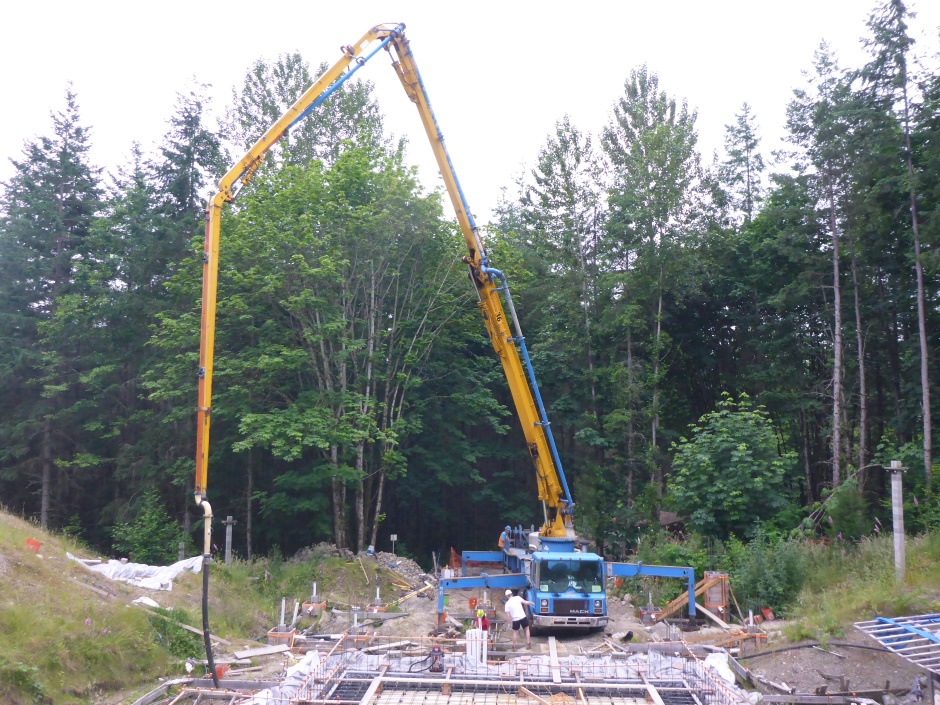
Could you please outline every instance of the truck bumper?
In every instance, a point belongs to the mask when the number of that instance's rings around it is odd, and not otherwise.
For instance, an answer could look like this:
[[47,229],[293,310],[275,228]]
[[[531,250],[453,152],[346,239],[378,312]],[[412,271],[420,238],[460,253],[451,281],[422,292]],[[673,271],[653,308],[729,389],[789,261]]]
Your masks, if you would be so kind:
[[564,616],[542,615],[532,615],[532,623],[534,627],[543,628],[563,628],[567,627],[576,628],[595,628],[606,627],[608,623],[608,618],[606,615],[600,616]]

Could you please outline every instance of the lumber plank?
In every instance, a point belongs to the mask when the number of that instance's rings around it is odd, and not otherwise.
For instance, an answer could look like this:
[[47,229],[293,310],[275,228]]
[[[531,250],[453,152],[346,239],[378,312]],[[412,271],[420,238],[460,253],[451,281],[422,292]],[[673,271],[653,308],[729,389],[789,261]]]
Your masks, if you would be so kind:
[[554,636],[549,636],[548,641],[550,656],[550,660],[552,679],[553,683],[557,684],[561,684],[561,674],[557,651],[556,641]]
[[365,648],[361,650],[364,653],[371,653],[383,651],[405,646],[419,646],[411,641],[405,640],[387,644]]
[[428,584],[424,587],[416,590],[392,602],[388,606],[389,608],[394,607],[413,597],[417,595],[425,592],[435,586]]
[[[195,634],[202,636],[205,632],[190,625],[174,620],[167,616],[155,611],[141,605],[133,604],[133,606],[142,610],[151,615],[176,623],[182,628]],[[210,633],[210,639],[218,642],[227,646],[231,646],[231,642]]]
[[698,603],[696,603],[696,610],[699,611],[699,610],[706,616],[716,623],[717,625],[726,630],[730,630],[732,628],[730,626],[716,615],[706,608]]
[[[689,596],[687,589],[675,599],[665,606],[661,614],[654,621],[654,623],[662,621],[676,612],[688,603]],[[708,578],[704,578],[696,585],[695,594],[696,598],[715,585],[721,583],[721,578],[717,577]]]
[[277,654],[289,651],[290,649],[285,643],[278,645],[269,645],[251,649],[239,650],[233,652],[234,656],[239,659],[248,658]]
[[112,594],[104,590],[79,580],[76,578],[72,577],[72,580],[82,587],[94,592],[103,597],[108,598],[112,597]]
[[532,698],[543,705],[551,705],[551,703],[537,695],[525,687],[520,685],[519,693],[527,697]]

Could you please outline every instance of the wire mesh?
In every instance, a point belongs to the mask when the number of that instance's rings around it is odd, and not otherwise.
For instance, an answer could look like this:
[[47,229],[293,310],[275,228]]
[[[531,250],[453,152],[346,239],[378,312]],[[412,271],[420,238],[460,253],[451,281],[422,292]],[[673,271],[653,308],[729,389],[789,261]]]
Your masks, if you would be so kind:
[[[485,658],[466,638],[446,639],[433,637],[397,638],[345,633],[332,641],[306,644],[301,661],[290,669],[280,685],[253,693],[240,689],[224,695],[231,705],[463,705],[534,705],[574,703],[589,705],[744,705],[744,696],[698,659],[677,655],[690,652],[678,643],[673,654],[659,651],[567,654],[487,651]],[[178,703],[197,702],[193,697]]]

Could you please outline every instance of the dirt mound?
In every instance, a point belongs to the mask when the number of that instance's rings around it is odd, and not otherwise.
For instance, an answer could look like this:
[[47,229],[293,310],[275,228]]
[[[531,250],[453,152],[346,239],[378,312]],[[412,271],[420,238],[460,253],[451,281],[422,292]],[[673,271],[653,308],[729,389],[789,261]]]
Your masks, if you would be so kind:
[[434,580],[413,560],[396,556],[394,554],[383,552],[378,552],[374,555],[379,565],[386,569],[393,571],[405,579],[414,587],[419,587],[426,581]]

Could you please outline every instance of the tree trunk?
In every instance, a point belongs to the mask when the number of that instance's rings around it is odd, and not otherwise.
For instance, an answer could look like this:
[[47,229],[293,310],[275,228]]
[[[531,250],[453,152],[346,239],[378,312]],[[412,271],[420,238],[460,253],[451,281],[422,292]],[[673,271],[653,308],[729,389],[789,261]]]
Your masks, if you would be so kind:
[[378,485],[376,492],[375,508],[375,512],[372,524],[370,545],[378,546],[377,537],[378,528],[380,523],[383,500],[385,474],[384,470],[379,472]]
[[[345,485],[335,474],[331,481],[333,513],[334,542],[338,548],[344,548],[346,544],[345,537]],[[338,467],[338,447],[334,444],[331,448],[331,461],[334,467]]]
[[51,437],[51,420],[47,417],[43,423],[43,429],[41,453],[41,473],[42,471],[41,489],[40,528],[44,530],[49,530],[49,521],[51,490],[52,464]]
[[839,244],[838,225],[836,216],[832,169],[830,164],[828,184],[831,235],[833,252],[832,256],[833,266],[834,315],[833,352],[834,357],[832,383],[833,390],[832,437],[832,488],[838,487],[841,481],[841,470],[840,461],[841,457],[842,375],[842,334],[841,301],[839,262]]
[[253,552],[252,544],[253,524],[253,505],[254,483],[254,453],[250,450],[248,456],[247,479],[246,506],[246,551],[247,561],[251,563]]
[[923,445],[926,485],[930,487],[932,479],[932,425],[930,399],[929,364],[928,342],[926,332],[926,302],[917,202],[910,135],[908,98],[905,85],[904,90],[904,119],[907,168],[910,187],[910,203],[914,243],[917,286],[918,327],[920,343],[920,370],[922,393]]
[[366,532],[366,525],[364,491],[364,442],[360,441],[357,445],[356,452],[356,467],[358,479],[356,486],[354,501],[356,526],[356,552],[359,553],[363,552]]
[[628,426],[627,448],[628,454],[627,499],[628,506],[632,508],[634,496],[635,466],[635,428],[633,414],[633,382],[632,337],[632,329],[628,327],[627,332],[627,365],[628,395],[627,400],[629,421]]
[[803,441],[803,450],[804,468],[806,483],[806,502],[807,506],[812,506],[814,499],[814,491],[811,464],[810,460],[809,431],[805,413],[800,413],[801,434]]
[[[852,269],[857,340],[857,351],[859,370],[859,425],[858,466],[860,474],[867,463],[867,440],[868,434],[867,401],[866,367],[864,337],[861,314],[859,285],[857,271],[857,259],[853,240]],[[864,477],[859,477],[859,489],[863,487]]]
[[662,467],[655,455],[657,447],[657,432],[660,420],[659,409],[659,386],[660,352],[662,321],[663,295],[662,288],[662,277],[663,271],[661,266],[660,271],[660,282],[657,309],[654,352],[653,397],[652,403],[653,409],[653,416],[651,434],[651,444],[654,455],[654,467],[657,497],[661,498],[663,494],[663,479]]

